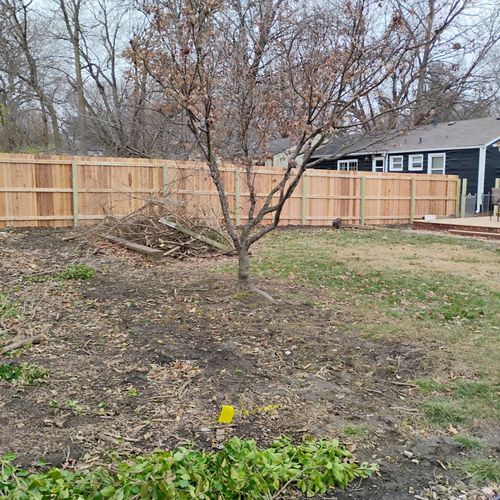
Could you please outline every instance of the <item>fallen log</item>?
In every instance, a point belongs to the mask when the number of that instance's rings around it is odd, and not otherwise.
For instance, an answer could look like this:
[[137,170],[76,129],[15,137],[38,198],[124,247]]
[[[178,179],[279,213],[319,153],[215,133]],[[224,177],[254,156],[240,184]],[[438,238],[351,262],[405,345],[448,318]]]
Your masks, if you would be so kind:
[[8,344],[0,347],[0,354],[4,355],[10,352],[25,346],[31,344],[31,345],[38,344],[46,339],[45,335],[40,334],[35,336],[19,340],[19,341]]
[[105,235],[104,238],[109,241],[113,243],[119,244],[127,248],[145,255],[152,260],[157,261],[161,259],[163,255],[162,250],[156,249],[143,245],[129,241],[128,240],[110,235]]
[[179,224],[174,222],[169,221],[164,218],[162,218],[158,221],[165,225],[182,233],[192,237],[204,243],[224,252],[228,252],[232,250],[231,248],[219,242],[190,230]]

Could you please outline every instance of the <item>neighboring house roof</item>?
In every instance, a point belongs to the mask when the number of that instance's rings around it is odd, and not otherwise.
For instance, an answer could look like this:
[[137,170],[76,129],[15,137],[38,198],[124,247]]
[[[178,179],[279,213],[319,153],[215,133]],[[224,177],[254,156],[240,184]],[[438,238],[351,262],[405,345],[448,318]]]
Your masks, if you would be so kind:
[[458,149],[479,147],[490,143],[500,137],[500,120],[493,118],[481,118],[452,122],[441,123],[434,125],[428,125],[416,128],[410,131],[397,131],[393,130],[382,132],[375,132],[338,137],[323,146],[316,151],[313,158],[354,154],[364,154],[388,152],[408,152],[447,149]]
[[280,138],[269,141],[267,148],[267,152],[269,156],[273,156],[280,153],[285,151],[293,146],[293,142],[291,138],[287,137],[288,138]]

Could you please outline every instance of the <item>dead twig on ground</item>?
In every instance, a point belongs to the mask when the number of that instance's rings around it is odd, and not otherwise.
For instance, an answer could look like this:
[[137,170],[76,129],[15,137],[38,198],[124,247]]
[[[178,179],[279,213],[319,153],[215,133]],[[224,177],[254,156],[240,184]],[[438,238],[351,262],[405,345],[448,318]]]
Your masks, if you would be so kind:
[[5,345],[0,348],[0,354],[3,355],[27,345],[39,344],[46,339],[45,335],[35,335],[37,336],[30,337]]
[[419,387],[415,384],[410,383],[395,381],[390,381],[388,382],[394,385],[405,386],[415,388]]

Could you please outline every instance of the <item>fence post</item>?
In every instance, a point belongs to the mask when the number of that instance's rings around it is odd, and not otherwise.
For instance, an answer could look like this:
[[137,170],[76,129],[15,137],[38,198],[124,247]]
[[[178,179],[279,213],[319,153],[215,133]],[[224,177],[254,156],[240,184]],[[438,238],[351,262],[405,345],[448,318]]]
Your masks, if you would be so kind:
[[365,208],[366,186],[366,178],[364,175],[361,179],[360,200],[360,225],[364,226],[365,224]]
[[456,184],[456,208],[455,213],[456,217],[460,217],[460,195],[461,183],[460,178],[458,178]]
[[165,163],[162,168],[162,178],[163,186],[162,188],[163,196],[167,196],[168,192],[169,176],[169,169],[168,164]]
[[413,224],[415,216],[415,205],[416,185],[416,181],[415,177],[411,177],[410,194],[410,224]]
[[78,226],[79,212],[78,189],[78,168],[77,161],[73,159],[72,164],[72,172],[71,176],[72,188],[73,215],[73,226]]
[[460,217],[463,218],[465,217],[466,206],[467,186],[467,178],[463,178],[465,179],[462,179],[461,202]]
[[303,176],[302,174],[301,196],[301,225],[306,225],[307,219],[307,200],[308,202],[307,196],[307,171],[304,171]]
[[234,172],[235,178],[235,205],[236,223],[237,227],[241,225],[241,189],[240,170],[236,169]]

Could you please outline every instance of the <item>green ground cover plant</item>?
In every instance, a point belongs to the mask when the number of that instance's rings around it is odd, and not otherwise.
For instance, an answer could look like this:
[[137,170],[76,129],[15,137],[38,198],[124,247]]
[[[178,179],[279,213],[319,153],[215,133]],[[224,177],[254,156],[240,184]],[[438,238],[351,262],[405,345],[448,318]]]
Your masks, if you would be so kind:
[[50,370],[39,366],[27,363],[23,363],[19,364],[0,364],[0,380],[4,380],[18,385],[31,385],[40,383],[46,379],[50,375]]
[[85,264],[73,264],[68,266],[62,271],[55,273],[40,274],[31,276],[26,276],[26,280],[34,283],[45,282],[51,280],[61,281],[76,280],[88,280],[92,278],[96,275],[96,270],[93,268]]
[[14,318],[18,317],[19,313],[17,305],[8,299],[7,295],[0,293],[0,319],[5,319]]
[[460,435],[454,436],[454,441],[458,444],[464,449],[470,451],[478,451],[483,450],[485,446],[483,441],[470,436]]
[[497,386],[485,380],[471,380],[461,379],[453,380],[447,383],[438,383],[431,379],[419,379],[414,382],[419,388],[422,394],[430,398],[423,406],[426,415],[431,423],[441,426],[465,424],[478,417],[489,418],[493,420],[500,418],[500,402]]
[[323,494],[335,487],[345,488],[352,480],[367,478],[376,470],[376,465],[355,462],[350,452],[335,440],[307,440],[295,446],[289,438],[280,437],[268,449],[260,449],[253,440],[243,440],[235,437],[226,442],[222,450],[216,452],[202,451],[181,447],[171,451],[159,451],[147,456],[140,456],[123,461],[116,458],[106,467],[75,471],[53,468],[43,472],[32,473],[18,468],[13,464],[15,456],[11,454],[0,459],[0,495],[8,499],[38,498],[43,499],[106,499],[159,498],[172,499],[234,499],[241,498],[256,499],[276,497],[294,489],[307,496]]

